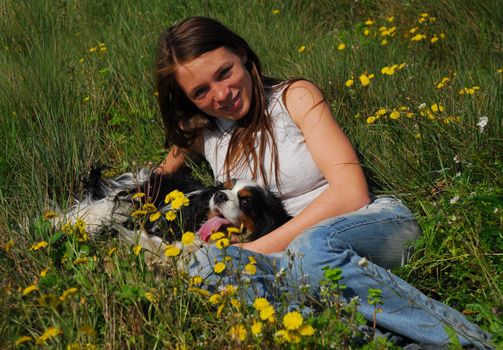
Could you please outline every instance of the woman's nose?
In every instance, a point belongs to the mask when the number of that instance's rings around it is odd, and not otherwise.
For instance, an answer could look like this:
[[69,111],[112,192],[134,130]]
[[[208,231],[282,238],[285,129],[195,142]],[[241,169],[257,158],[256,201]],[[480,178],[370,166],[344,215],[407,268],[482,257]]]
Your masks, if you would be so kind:
[[216,102],[220,102],[219,103],[228,101],[229,100],[232,98],[231,93],[231,92],[228,86],[217,86],[216,89],[214,99],[215,97]]

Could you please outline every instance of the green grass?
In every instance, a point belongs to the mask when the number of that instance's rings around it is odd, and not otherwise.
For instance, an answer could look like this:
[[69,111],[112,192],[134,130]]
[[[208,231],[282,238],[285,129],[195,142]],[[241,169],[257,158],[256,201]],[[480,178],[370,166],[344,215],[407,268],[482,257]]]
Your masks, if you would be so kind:
[[[189,1],[7,1],[0,3],[0,139],[2,147],[0,162],[0,348],[13,348],[17,338],[26,335],[36,338],[51,326],[63,331],[47,343],[57,349],[74,343],[94,344],[99,348],[216,348],[241,346],[283,348],[273,334],[281,328],[282,308],[276,310],[277,322],[266,327],[261,338],[252,338],[250,326],[258,316],[254,308],[235,308],[227,295],[222,312],[204,296],[189,288],[187,278],[168,266],[150,267],[126,245],[108,236],[82,243],[57,233],[40,216],[55,205],[64,207],[81,189],[78,179],[95,163],[107,163],[117,173],[163,159],[163,133],[154,95],[153,72],[157,35],[173,22],[190,15],[208,15],[221,20],[246,38],[262,59],[267,74],[281,78],[301,76],[318,83],[333,108],[335,116],[358,149],[375,192],[398,194],[416,212],[423,231],[412,261],[397,273],[427,294],[457,308],[489,332],[498,346],[503,346],[503,133],[503,73],[502,13],[499,1],[489,0],[476,5],[466,1],[317,1],[307,5],[301,1]],[[307,320],[315,329],[315,337],[303,337],[298,347],[345,347],[360,320],[350,307],[344,312],[331,294],[325,301],[325,312]],[[248,338],[242,345],[229,335],[229,326],[239,324],[247,326]],[[381,74],[383,67],[406,63],[391,76]],[[376,75],[368,86],[361,86],[359,76],[364,73]],[[395,27],[396,36],[381,36],[380,26]],[[50,246],[30,252],[31,245],[43,240],[50,242]],[[21,296],[23,288],[36,283],[40,291]],[[75,295],[59,300],[64,291],[72,287],[79,289]],[[480,86],[473,95],[459,95],[460,89]],[[372,123],[366,122],[381,108],[387,113]],[[392,110],[405,107],[397,120],[390,118]],[[477,125],[482,116],[489,120],[482,133]],[[418,33],[428,35],[424,41],[410,41]],[[441,90],[435,87],[446,76],[450,79]],[[444,111],[431,112],[434,103],[444,106]],[[77,257],[88,257],[87,263],[73,264]],[[433,44],[429,39],[442,33],[446,35]],[[368,18],[375,22],[364,36]],[[349,88],[344,83],[353,77],[355,83]],[[419,24],[420,13],[430,14]],[[49,266],[46,277],[40,277],[40,272]],[[346,44],[345,50],[337,50],[340,43]],[[158,300],[148,300],[150,291]],[[118,250],[109,256],[111,246]]]

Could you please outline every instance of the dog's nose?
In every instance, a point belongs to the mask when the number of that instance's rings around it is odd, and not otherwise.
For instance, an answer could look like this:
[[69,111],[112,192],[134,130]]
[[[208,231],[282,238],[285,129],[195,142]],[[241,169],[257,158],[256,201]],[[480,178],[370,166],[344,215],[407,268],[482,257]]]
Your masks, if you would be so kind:
[[228,199],[226,194],[221,191],[219,191],[215,193],[214,198],[215,203],[217,204],[225,202]]

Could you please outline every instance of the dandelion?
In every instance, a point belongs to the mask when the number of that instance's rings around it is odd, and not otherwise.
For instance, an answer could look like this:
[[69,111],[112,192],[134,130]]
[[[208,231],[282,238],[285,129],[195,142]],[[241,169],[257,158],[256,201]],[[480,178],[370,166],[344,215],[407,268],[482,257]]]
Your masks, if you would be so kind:
[[372,19],[368,19],[364,22],[366,26],[371,26],[375,23]]
[[146,194],[142,192],[138,192],[134,194],[131,198],[134,200],[143,198],[145,195]]
[[392,23],[393,22],[395,17],[393,16],[388,16],[387,15],[386,20],[388,23]]
[[14,242],[11,238],[6,244],[5,242],[4,249],[7,252],[11,251],[9,250],[14,246]]
[[302,47],[301,45],[298,49],[298,52],[301,53],[305,52],[306,48],[303,44]]
[[497,68],[497,73],[502,74],[503,72],[503,68],[499,68],[498,70]]
[[272,15],[273,14],[275,15],[280,14],[281,10],[280,12],[280,9],[273,9],[272,11]]
[[110,248],[107,252],[107,256],[109,256],[109,257],[113,255],[116,251],[118,249],[115,247]]
[[369,85],[372,78],[374,78],[374,74],[371,74],[367,75],[366,73],[362,73],[364,74],[360,75],[359,79],[362,86],[367,86]]
[[283,324],[287,330],[295,330],[299,329],[302,325],[303,323],[303,319],[302,315],[298,312],[297,311],[293,311],[285,314],[283,318]]
[[157,210],[156,206],[152,203],[145,203],[142,208],[142,209],[148,213],[156,212]]
[[377,116],[382,116],[386,115],[387,112],[385,108],[380,108],[376,113]]
[[176,218],[176,213],[173,211],[168,211],[167,213],[166,211],[165,217],[167,221],[174,221]]
[[22,344],[33,340],[34,339],[30,336],[22,336],[15,340],[15,346],[18,347]]
[[52,211],[47,211],[43,214],[44,220],[49,220],[54,218],[58,216],[58,214],[56,212]]
[[262,320],[270,320],[274,319],[275,311],[272,305],[268,305],[259,311],[261,321]]
[[166,205],[175,199],[183,196],[184,198],[184,194],[181,192],[177,190],[174,190],[172,191],[166,195],[165,199],[164,201]]
[[415,36],[411,38],[411,41],[420,41],[426,39],[426,35],[422,34],[416,34]]
[[44,241],[41,241],[31,246],[29,250],[35,251],[46,247],[49,245],[48,242]]
[[305,336],[309,336],[313,335],[315,331],[314,328],[310,325],[305,325],[301,327],[299,331],[300,335]]
[[164,252],[164,255],[167,257],[174,257],[178,256],[181,252],[181,249],[173,245],[168,245]]
[[225,263],[221,262],[217,262],[214,267],[214,269],[215,273],[219,274],[224,271],[226,267]]
[[409,32],[409,33],[413,34],[420,28],[416,27],[414,27],[410,29]]
[[353,79],[349,79],[345,82],[345,86],[347,87],[351,87],[354,83],[354,79],[352,78]]
[[253,307],[258,311],[260,311],[265,308],[269,306],[270,304],[268,300],[264,298],[258,298],[254,300]]
[[443,77],[441,81],[440,82],[436,84],[437,89],[441,89],[442,88],[448,83],[450,79],[447,77]]
[[366,28],[363,32],[363,33],[365,36],[369,36],[370,34],[370,29]]
[[202,284],[203,280],[204,279],[200,276],[193,276],[190,280],[190,282],[189,280],[190,285],[195,286]]
[[215,245],[218,249],[222,249],[228,247],[230,244],[230,242],[228,238],[223,238],[216,241]]
[[139,255],[142,248],[141,245],[135,245],[132,250],[134,254],[134,255],[138,256]]
[[222,296],[219,294],[214,294],[210,296],[209,301],[211,304],[215,305],[219,305],[222,301]]
[[439,37],[435,34],[430,40],[431,43],[436,43],[439,39]]
[[69,296],[73,295],[78,292],[78,289],[74,287],[66,289],[60,297],[61,302],[62,301],[65,301]]
[[192,244],[195,238],[195,234],[189,230],[182,235],[182,237],[181,241],[183,245],[188,245]]
[[181,208],[183,206],[188,206],[189,204],[189,199],[184,196],[181,196],[174,199],[171,204],[172,205],[172,209],[177,210]]
[[22,294],[22,296],[25,296],[29,294],[34,291],[39,291],[39,289],[37,285],[31,285],[23,289]]
[[36,339],[36,344],[42,344],[46,343],[46,341],[58,335],[62,334],[62,333],[61,329],[54,327],[50,327],[40,336]]
[[347,46],[343,43],[340,43],[337,48],[340,52],[341,51],[345,49],[346,47]]
[[378,118],[374,116],[369,116],[366,120],[367,124],[373,124]]
[[151,303],[155,303],[156,301],[154,294],[150,292],[145,292],[145,294],[144,294],[146,299]]
[[223,238],[227,236],[222,232],[218,231],[210,235],[210,240],[215,241]]
[[233,340],[245,341],[247,336],[247,332],[244,326],[240,324],[230,327],[229,334]]
[[90,97],[88,96],[84,96],[86,97],[83,97],[82,101],[84,102],[88,102],[90,99]]
[[384,46],[388,44],[388,40],[384,39],[383,39],[380,44],[382,45],[380,46]]
[[395,65],[383,67],[381,70],[381,73],[385,75],[393,75],[398,67],[400,66],[396,64]]
[[398,111],[394,110],[390,113],[389,117],[394,120],[399,119],[400,115],[400,113]]
[[263,324],[263,323],[259,321],[255,321],[252,325],[251,327],[251,331],[252,335],[256,336],[260,336],[262,334]]
[[154,222],[158,220],[161,216],[161,213],[160,212],[156,212],[152,214],[151,214],[149,218],[150,222]]
[[47,268],[43,269],[40,273],[40,277],[44,277],[46,276],[48,271],[49,271],[49,268]]
[[245,264],[244,272],[249,275],[255,275],[257,270],[257,269],[255,265],[256,264],[250,263],[246,265]]
[[438,112],[442,112],[444,111],[444,107],[440,104],[435,103],[431,106],[431,110],[436,113]]

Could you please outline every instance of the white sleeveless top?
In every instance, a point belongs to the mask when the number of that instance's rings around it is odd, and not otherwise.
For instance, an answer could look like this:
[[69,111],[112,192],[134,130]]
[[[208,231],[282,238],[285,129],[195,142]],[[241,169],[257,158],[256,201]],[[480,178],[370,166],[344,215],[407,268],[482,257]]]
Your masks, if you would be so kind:
[[[274,174],[274,167],[269,146],[267,147],[264,157],[264,168],[266,169],[269,181],[269,189],[279,195],[290,215],[295,216],[316,198],[322,192],[328,187],[328,183],[316,165],[306,144],[301,130],[297,127],[282,101],[282,90],[271,94],[268,109],[272,118],[274,134],[278,151],[280,192],[278,188]],[[207,130],[203,131],[204,143],[204,156],[212,168],[215,180],[223,182],[226,178],[224,171],[224,161],[227,153],[228,145],[234,126],[234,121],[217,119],[217,129],[213,131]],[[230,171],[230,178],[252,179],[251,171],[247,166]],[[264,186],[264,182],[259,172],[256,182]]]

